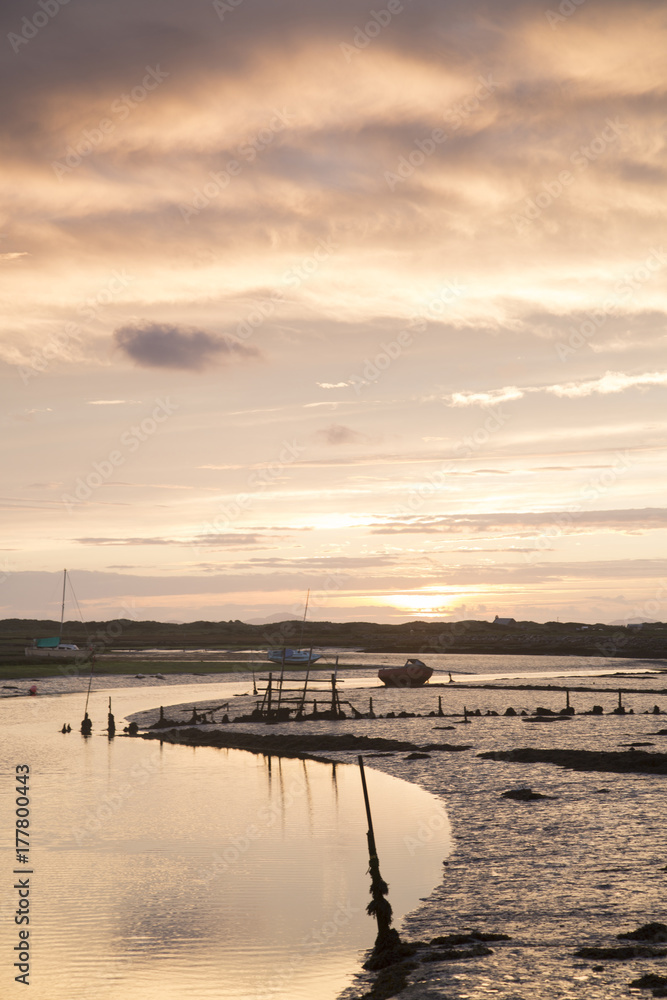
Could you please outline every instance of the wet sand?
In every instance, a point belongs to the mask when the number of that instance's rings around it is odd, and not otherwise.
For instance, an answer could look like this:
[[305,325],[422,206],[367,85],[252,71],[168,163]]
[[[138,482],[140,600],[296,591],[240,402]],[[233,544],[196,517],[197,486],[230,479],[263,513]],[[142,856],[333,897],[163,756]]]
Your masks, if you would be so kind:
[[[202,746],[238,746],[269,755],[305,755],[353,763],[361,752],[368,765],[417,783],[444,800],[453,828],[456,849],[443,867],[443,882],[399,927],[403,941],[422,942],[403,961],[379,972],[362,971],[343,999],[458,1000],[609,1000],[611,996],[634,995],[627,985],[648,975],[667,975],[667,959],[650,942],[622,948],[617,936],[666,918],[667,855],[664,844],[667,761],[667,692],[653,688],[655,678],[622,698],[634,714],[615,714],[617,690],[596,679],[574,698],[577,715],[553,717],[557,725],[527,726],[523,717],[503,715],[508,705],[531,713],[544,704],[558,714],[564,700],[565,685],[487,685],[448,695],[448,702],[475,699],[481,713],[464,726],[451,703],[444,718],[434,714],[438,692],[428,688],[394,692],[374,688],[353,691],[356,705],[369,693],[378,714],[408,708],[407,717],[328,721],[320,719],[276,724],[248,723],[170,727],[168,732],[152,731],[149,738]],[[165,715],[186,721],[193,705],[165,707]],[[414,830],[414,852],[429,839],[427,824]],[[142,714],[142,726],[156,723],[158,711]],[[604,704],[604,715],[587,714],[594,703]],[[201,703],[197,709],[220,708],[220,703]],[[375,831],[382,861],[382,831]],[[483,941],[489,934],[508,938]],[[661,715],[651,714],[656,701]]]
[[[247,696],[207,702],[207,684],[223,678],[183,676],[161,681],[155,678],[96,677],[95,690],[120,686],[155,686],[155,709],[136,716],[143,728],[155,724],[162,701],[166,717],[183,723],[169,739],[203,747],[241,746],[265,754],[305,755],[354,764],[361,751],[368,765],[421,785],[444,802],[453,827],[456,848],[443,867],[443,882],[399,927],[403,940],[425,943],[396,967],[377,973],[360,971],[356,986],[346,992],[345,1000],[398,996],[403,1000],[604,1000],[628,994],[628,983],[667,973],[667,959],[640,949],[621,957],[586,958],[581,949],[619,949],[617,935],[666,918],[665,776],[657,770],[578,770],[562,765],[576,756],[602,754],[607,762],[662,760],[667,754],[667,692],[654,675],[634,678],[622,697],[629,714],[616,715],[618,678],[586,678],[578,691],[566,683],[457,684],[409,690],[349,687],[344,694],[359,708],[365,708],[371,696],[378,718],[307,719],[301,723],[188,725],[194,704],[174,704],[174,689],[159,691],[165,684],[201,682],[197,711],[234,716],[248,713],[256,704],[249,676],[235,681]],[[39,682],[40,692],[86,689],[82,678],[55,678]],[[415,825],[411,848],[416,854],[432,833],[424,822]],[[538,707],[549,708],[556,724],[526,726]],[[27,694],[28,679],[9,683],[8,697]],[[576,715],[560,717],[568,689]],[[505,793],[530,788],[535,796],[506,797]],[[463,725],[463,707],[481,712]],[[487,934],[506,935],[508,939],[481,940]],[[382,860],[382,830],[375,830]],[[508,707],[528,715],[505,716]],[[589,714],[597,703],[604,714]],[[443,716],[435,714],[442,696]]]

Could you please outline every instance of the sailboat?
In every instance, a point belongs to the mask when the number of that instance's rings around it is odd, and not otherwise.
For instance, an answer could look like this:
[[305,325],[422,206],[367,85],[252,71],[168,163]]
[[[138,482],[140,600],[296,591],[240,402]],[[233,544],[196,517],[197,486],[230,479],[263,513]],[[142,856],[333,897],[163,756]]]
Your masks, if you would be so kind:
[[[270,661],[285,666],[310,665],[320,659],[322,654],[317,654],[313,653],[312,648],[308,650],[288,648],[284,648],[267,650],[267,657]],[[303,632],[307,614],[310,592],[308,589],[306,600],[304,614],[301,627],[301,641],[303,641]]]
[[83,657],[88,655],[89,651],[80,649],[77,644],[62,642],[61,638],[63,629],[66,591],[68,581],[67,570],[63,569],[63,578],[60,626],[60,635],[50,637],[34,639],[32,646],[25,647],[25,655],[29,658],[43,658],[64,660]]

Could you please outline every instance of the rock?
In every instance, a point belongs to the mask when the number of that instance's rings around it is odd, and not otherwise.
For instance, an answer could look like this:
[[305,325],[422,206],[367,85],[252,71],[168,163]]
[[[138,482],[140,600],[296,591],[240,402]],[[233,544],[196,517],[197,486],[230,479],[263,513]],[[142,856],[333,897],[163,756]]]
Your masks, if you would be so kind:
[[517,715],[517,712],[512,707],[508,707],[503,715],[507,716],[511,716],[512,717]]
[[519,801],[533,801],[543,799],[552,799],[553,797],[534,792],[529,788],[520,788],[507,791],[502,793],[502,797]]
[[430,941],[430,946],[445,945],[458,945],[479,942],[486,942],[507,941],[512,939],[508,935],[500,933],[474,931],[464,934],[455,934],[440,936],[435,938]]
[[482,944],[474,944],[464,950],[454,948],[450,948],[431,953],[421,958],[421,962],[451,961],[484,956],[492,955],[493,951]]
[[667,977],[651,973],[647,973],[628,984],[630,987],[646,989],[667,989]]
[[652,922],[641,926],[634,931],[617,934],[618,939],[623,939],[640,941],[663,942],[667,942],[667,925],[659,922]]
[[508,751],[489,751],[477,755],[484,759],[510,761],[524,763],[548,763],[574,770],[622,773],[634,772],[656,775],[667,775],[667,754],[639,750],[609,751],[598,751],[563,749],[531,748],[519,748]]
[[586,959],[605,960],[626,961],[637,958],[647,958],[664,957],[667,953],[664,949],[657,949],[649,946],[637,945],[617,947],[606,948],[585,947],[575,952],[575,956]]

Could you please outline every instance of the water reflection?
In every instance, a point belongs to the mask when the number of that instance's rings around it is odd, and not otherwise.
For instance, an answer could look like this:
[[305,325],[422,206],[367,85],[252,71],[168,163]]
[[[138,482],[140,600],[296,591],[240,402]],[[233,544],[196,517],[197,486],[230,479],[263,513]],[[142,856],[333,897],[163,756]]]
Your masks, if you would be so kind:
[[[37,716],[23,699],[0,703],[0,750],[11,768],[24,759],[32,769],[33,864],[38,904],[32,932],[40,947],[31,974],[32,1000],[124,999],[131,993],[135,1000],[231,998],[332,998],[346,985],[360,950],[373,944],[376,926],[365,914],[368,892],[365,813],[356,767],[257,756],[234,750],[177,747],[102,735],[61,734],[62,718],[75,718],[79,695],[43,701]],[[369,769],[368,776],[379,855],[397,920],[440,882],[442,861],[451,849],[448,828],[439,827],[430,840],[419,837],[438,810],[435,798],[414,786]],[[118,718],[146,702],[146,693],[116,692]],[[13,948],[13,926],[6,919],[0,931],[5,955]],[[2,796],[3,814],[12,812],[11,792],[5,781]],[[13,862],[5,842],[2,859],[9,871]]]

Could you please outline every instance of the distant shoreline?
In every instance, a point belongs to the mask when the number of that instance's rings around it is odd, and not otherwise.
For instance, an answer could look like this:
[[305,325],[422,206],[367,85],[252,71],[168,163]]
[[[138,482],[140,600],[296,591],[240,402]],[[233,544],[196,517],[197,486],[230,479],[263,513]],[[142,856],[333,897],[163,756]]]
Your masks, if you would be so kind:
[[[549,622],[545,623],[503,621],[413,621],[401,625],[351,622],[286,621],[264,625],[249,625],[240,621],[200,622],[178,624],[118,619],[109,621],[64,622],[61,639],[84,647],[92,642],[99,655],[121,658],[130,649],[140,656],[142,650],[155,649],[195,652],[205,650],[198,658],[247,659],[249,651],[288,647],[309,648],[342,651],[427,657],[434,654],[454,654],[542,656],[584,656],[589,657],[667,659],[667,623],[647,623],[624,625]],[[32,645],[33,639],[57,635],[61,630],[59,621],[32,619],[0,619],[0,665],[23,660],[25,647]]]

